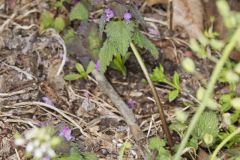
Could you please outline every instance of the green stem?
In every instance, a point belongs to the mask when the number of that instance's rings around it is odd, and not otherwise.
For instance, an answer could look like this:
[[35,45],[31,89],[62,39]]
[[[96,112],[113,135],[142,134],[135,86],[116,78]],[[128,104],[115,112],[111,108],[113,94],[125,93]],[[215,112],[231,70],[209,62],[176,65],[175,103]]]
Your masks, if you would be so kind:
[[239,39],[240,35],[240,27],[238,27],[230,41],[226,46],[223,51],[222,55],[220,59],[216,65],[213,72],[209,82],[207,88],[206,92],[205,92],[203,100],[192,119],[187,131],[183,139],[182,140],[177,152],[174,157],[174,160],[180,160],[181,155],[183,150],[184,149],[191,134],[195,126],[198,121],[200,116],[206,107],[208,101],[214,89],[215,84],[219,75],[221,71],[231,52],[234,48]]
[[237,129],[229,135],[227,135],[229,136],[225,138],[217,147],[214,151],[212,155],[210,160],[215,160],[216,157],[221,148],[230,140],[236,135],[240,133],[240,128]]
[[153,83],[150,78],[149,74],[143,61],[135,45],[131,42],[130,45],[133,52],[143,72],[147,80],[153,94],[156,104],[158,107],[160,115],[161,123],[162,121],[163,130],[166,135],[168,143],[168,144],[171,148],[173,146],[173,142],[172,137],[170,133],[170,131],[168,127],[164,113],[163,108],[162,106],[156,90],[153,84]]

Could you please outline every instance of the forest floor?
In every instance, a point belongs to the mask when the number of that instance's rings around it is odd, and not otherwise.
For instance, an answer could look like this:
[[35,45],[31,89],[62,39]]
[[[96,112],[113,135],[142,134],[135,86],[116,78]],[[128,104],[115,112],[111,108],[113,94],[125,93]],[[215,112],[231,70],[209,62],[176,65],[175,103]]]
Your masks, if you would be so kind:
[[[125,152],[126,159],[140,159],[142,154],[139,145],[146,149],[149,142],[145,141],[150,137],[158,135],[164,137],[157,107],[155,105],[151,91],[137,62],[133,54],[126,63],[127,73],[127,77],[124,79],[120,72],[109,68],[105,75],[120,96],[128,105],[135,115],[137,122],[144,134],[144,140],[137,142],[134,140],[128,126],[123,117],[107,96],[102,93],[94,77],[90,74],[87,78],[69,82],[63,79],[64,75],[75,70],[75,63],[79,61],[73,56],[69,56],[64,66],[63,72],[58,76],[53,76],[57,73],[62,61],[64,44],[61,43],[61,39],[57,33],[50,30],[40,32],[39,27],[39,15],[47,3],[43,1],[20,1],[12,0],[5,4],[3,0],[0,0],[0,160],[13,160],[20,159],[24,160],[24,148],[14,146],[14,135],[17,133],[22,133],[28,129],[37,126],[39,127],[47,124],[51,124],[55,126],[69,126],[72,130],[73,142],[78,145],[80,152],[93,152],[101,159],[117,159],[121,146],[126,140],[130,142],[133,147],[129,150]],[[165,84],[156,84],[157,92],[163,104],[167,120],[170,124],[175,121],[175,109],[180,108],[186,111],[190,114],[195,111],[195,105],[199,103],[195,96],[196,89],[206,84],[213,66],[211,62],[204,60],[196,60],[196,67],[201,76],[188,75],[180,66],[181,57],[189,57],[197,59],[187,45],[188,35],[180,30],[174,31],[170,37],[167,25],[167,16],[166,7],[158,6],[155,8],[146,8],[143,14],[148,25],[158,29],[159,33],[152,34],[146,31],[144,32],[154,43],[158,48],[160,55],[158,59],[155,59],[144,50],[140,50],[147,67],[150,73],[156,67],[162,64],[167,77],[172,77],[175,71],[180,75],[181,85],[181,94],[172,102],[168,102],[168,93],[172,88]],[[55,109],[45,105],[44,97],[48,97],[52,102]],[[69,152],[70,141],[61,151],[61,153]],[[178,143],[180,138],[177,133],[173,133],[173,140]],[[220,92],[225,90],[222,86],[218,86]],[[8,6],[2,7],[7,4]]]

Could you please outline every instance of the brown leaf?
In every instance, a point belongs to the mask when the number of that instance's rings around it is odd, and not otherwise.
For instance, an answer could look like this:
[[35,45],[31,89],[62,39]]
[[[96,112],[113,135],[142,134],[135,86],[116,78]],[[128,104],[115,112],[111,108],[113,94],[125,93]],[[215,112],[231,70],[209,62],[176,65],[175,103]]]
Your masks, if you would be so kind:
[[205,151],[203,149],[199,148],[198,157],[198,159],[196,160],[201,160],[208,159],[209,158],[209,154]]
[[175,26],[180,26],[184,28],[189,35],[190,38],[195,38],[202,34],[201,33],[203,29],[203,8],[202,4],[200,0],[173,0],[173,28],[177,27]]
[[147,5],[150,6],[157,4],[167,4],[168,2],[168,0],[146,0]]

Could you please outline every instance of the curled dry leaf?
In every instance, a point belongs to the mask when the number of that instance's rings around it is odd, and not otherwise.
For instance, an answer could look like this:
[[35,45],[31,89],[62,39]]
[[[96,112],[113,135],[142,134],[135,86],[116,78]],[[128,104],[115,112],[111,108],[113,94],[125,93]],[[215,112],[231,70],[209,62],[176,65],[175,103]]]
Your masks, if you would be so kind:
[[203,12],[204,14],[203,6],[200,0],[173,0],[173,28],[177,27],[175,26],[180,26],[184,28],[189,35],[190,38],[195,38],[202,34],[201,33],[203,29]]
[[[204,11],[202,3],[200,0],[172,0],[173,7],[172,14],[173,15],[172,20],[173,29],[179,26],[183,27],[189,35],[190,38],[194,38],[198,37],[201,33],[203,29],[203,17]],[[169,0],[146,0],[147,5],[150,6],[157,4],[167,4]]]

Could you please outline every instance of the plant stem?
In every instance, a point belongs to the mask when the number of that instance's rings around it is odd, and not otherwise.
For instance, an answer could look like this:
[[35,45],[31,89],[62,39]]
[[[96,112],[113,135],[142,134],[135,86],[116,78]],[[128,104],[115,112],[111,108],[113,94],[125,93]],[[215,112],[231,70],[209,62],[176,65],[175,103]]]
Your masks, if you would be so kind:
[[163,108],[162,106],[156,90],[154,86],[152,81],[151,80],[148,72],[142,58],[141,57],[135,45],[131,42],[130,45],[133,52],[143,72],[149,84],[153,95],[157,106],[159,110],[161,122],[162,122],[163,130],[166,135],[167,141],[169,146],[171,147],[173,146],[173,142],[172,137],[170,133],[170,131],[168,127],[164,113]]
[[230,140],[236,135],[240,133],[240,128],[237,129],[229,135],[227,135],[229,136],[225,138],[217,147],[214,151],[212,155],[210,160],[215,160],[215,159],[217,155],[217,154],[222,147]]
[[240,34],[240,27],[237,28],[237,29],[230,40],[230,41],[225,47],[223,51],[222,55],[220,59],[216,65],[212,74],[210,80],[208,84],[207,89],[204,95],[203,100],[200,104],[200,105],[193,117],[186,133],[183,139],[182,140],[177,152],[174,157],[174,160],[180,160],[181,155],[183,150],[184,149],[191,134],[195,126],[198,121],[200,116],[206,107],[207,104],[209,99],[211,96],[214,89],[215,84],[223,67],[231,52],[234,48],[236,44],[239,40]]

